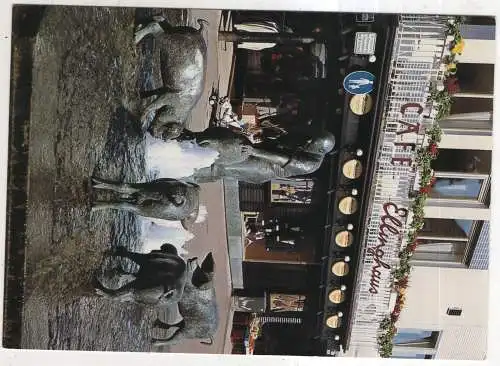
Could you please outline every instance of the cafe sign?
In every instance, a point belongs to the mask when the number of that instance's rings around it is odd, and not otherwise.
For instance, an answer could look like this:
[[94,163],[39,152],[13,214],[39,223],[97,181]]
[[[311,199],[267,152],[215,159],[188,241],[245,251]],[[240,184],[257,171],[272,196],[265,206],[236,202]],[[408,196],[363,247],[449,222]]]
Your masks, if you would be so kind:
[[[396,242],[396,248],[390,248],[391,251],[397,250],[397,244],[400,244],[404,233],[404,227],[408,214],[408,209],[393,202],[386,202],[381,205],[382,216],[379,218],[377,236],[376,241],[367,243],[367,255],[372,257],[373,264],[372,265],[368,291],[372,294],[378,294],[382,271],[391,271],[392,267],[387,261],[386,254],[386,246],[392,242]],[[405,103],[400,110],[401,116],[398,120],[399,127],[396,131],[396,136],[401,136],[407,134],[414,134],[416,138],[420,128],[420,123],[412,123],[405,118],[407,111],[413,110],[413,114],[421,115],[424,109],[423,106],[417,103]],[[396,153],[390,157],[390,164],[394,166],[403,166],[410,167],[413,162],[413,156],[401,156],[401,154]],[[399,151],[398,147],[403,149],[414,151],[417,144],[406,142],[393,142],[393,151]],[[407,170],[406,181],[407,183],[411,174]],[[400,184],[401,180],[396,178],[395,181]],[[403,202],[408,200],[404,197]]]
[[383,205],[384,214],[380,220],[378,235],[378,245],[367,248],[367,253],[373,257],[374,264],[372,265],[372,269],[369,292],[373,294],[377,294],[380,283],[381,270],[390,270],[391,266],[384,261],[385,253],[384,248],[388,242],[389,235],[396,235],[401,238],[403,223],[401,220],[407,218],[408,210],[404,208],[399,208],[396,204],[389,202]]
[[425,103],[405,102],[399,101],[397,108],[393,108],[394,112],[386,117],[381,142],[377,152],[375,174],[372,184],[374,193],[370,200],[371,204],[366,214],[367,222],[364,240],[365,246],[364,256],[360,259],[360,266],[356,297],[357,303],[353,311],[352,341],[355,342],[356,337],[355,333],[359,331],[359,339],[365,338],[367,334],[376,334],[379,322],[387,313],[392,292],[392,271],[398,263],[398,254],[406,235],[406,224],[410,214],[409,209],[410,201],[409,194],[413,187],[415,176],[413,165],[416,153],[416,147],[423,135],[420,134],[423,113],[425,109]]

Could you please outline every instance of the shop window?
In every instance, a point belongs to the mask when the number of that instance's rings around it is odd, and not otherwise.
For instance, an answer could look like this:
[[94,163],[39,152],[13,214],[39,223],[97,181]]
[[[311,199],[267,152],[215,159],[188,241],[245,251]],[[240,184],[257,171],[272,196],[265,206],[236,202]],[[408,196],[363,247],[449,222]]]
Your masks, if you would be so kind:
[[438,239],[465,240],[468,238],[471,233],[474,221],[470,220],[443,219],[433,218],[426,218],[424,221],[424,225],[419,234],[419,238],[426,239]]
[[457,70],[457,77],[459,81],[460,89],[461,94],[462,93],[493,94],[494,68],[494,64],[492,64],[461,63],[459,68]]
[[273,203],[296,204],[310,204],[312,201],[312,194],[314,186],[313,180],[309,179],[275,179],[270,182],[270,191],[271,195],[270,200]]
[[269,310],[272,312],[303,312],[306,299],[305,295],[291,294],[269,293]]
[[457,199],[474,200],[480,200],[480,195],[484,181],[484,179],[464,178],[458,178],[436,177],[436,182],[430,194],[431,198]]
[[446,132],[458,133],[473,134],[491,135],[493,123],[493,114],[490,110],[484,112],[468,113],[456,114],[440,121],[439,122],[439,126]]
[[[480,24],[471,23],[467,24],[463,24],[459,26],[460,31],[463,38],[467,39],[480,40],[495,40],[495,26],[493,22],[493,24]],[[494,18],[493,21],[494,22]]]
[[486,98],[464,97],[452,97],[451,115],[466,113],[486,112],[493,111],[493,98]]
[[434,265],[447,266],[463,266],[468,250],[476,236],[474,235],[482,224],[471,220],[435,219],[426,218],[424,222],[424,226],[419,234],[417,247],[412,258],[413,265],[430,266]]
[[491,157],[491,151],[481,150],[443,149],[439,151],[437,159],[432,162],[432,167],[435,172],[436,181],[429,194],[431,199],[457,200],[476,201],[485,204],[490,187]]
[[494,26],[496,24],[495,17],[489,16],[467,16],[465,17],[464,18],[464,24],[483,25],[492,25]]
[[414,353],[410,353],[406,354],[394,354],[390,357],[392,358],[399,359],[432,359],[433,357],[434,356],[430,354]]
[[314,263],[315,253],[315,247],[309,244],[311,236],[301,221],[284,218],[266,218],[264,214],[259,212],[242,212],[242,236],[244,244],[243,261],[272,262],[297,263],[305,264],[308,263]]
[[415,251],[412,260],[415,261],[452,262],[450,263],[462,263],[464,256],[467,242],[447,240],[429,240],[423,242],[419,240],[419,245]]
[[491,173],[491,151],[485,150],[473,150],[451,149],[440,149],[436,160],[432,161],[432,167],[438,174],[451,173],[483,174],[488,175]]
[[399,329],[394,338],[393,343],[395,347],[400,347],[426,349],[435,349],[437,345],[439,336],[439,332],[426,330],[403,328],[404,329]]

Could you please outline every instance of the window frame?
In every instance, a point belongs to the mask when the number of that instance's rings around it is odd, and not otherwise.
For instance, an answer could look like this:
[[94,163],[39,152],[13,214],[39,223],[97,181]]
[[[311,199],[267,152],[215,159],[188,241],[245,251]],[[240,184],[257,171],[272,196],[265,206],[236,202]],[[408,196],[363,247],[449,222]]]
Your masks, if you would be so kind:
[[443,241],[447,240],[454,241],[464,241],[464,250],[461,256],[461,261],[449,261],[422,259],[411,259],[412,265],[419,266],[434,267],[457,268],[467,268],[468,266],[467,262],[471,252],[474,248],[479,234],[483,225],[483,220],[471,220],[472,224],[469,233],[466,233],[466,238],[450,237],[445,236],[441,237],[423,234],[418,236],[417,239],[434,240],[432,239]]
[[453,198],[439,197],[441,198],[431,197],[430,194],[426,203],[431,204],[441,202],[445,202],[449,203],[451,202],[455,203],[459,206],[464,203],[476,202],[480,204],[485,205],[486,199],[488,195],[491,185],[491,175],[483,173],[467,173],[455,172],[439,171],[435,171],[433,175],[437,178],[466,179],[475,179],[482,180],[481,187],[477,199]]
[[409,330],[413,330],[425,332],[431,332],[431,336],[433,339],[433,343],[434,343],[432,347],[424,347],[401,345],[393,344],[393,355],[399,356],[403,356],[407,355],[410,356],[420,354],[434,358],[439,346],[442,336],[442,330],[421,329],[405,328],[401,328],[397,331]]

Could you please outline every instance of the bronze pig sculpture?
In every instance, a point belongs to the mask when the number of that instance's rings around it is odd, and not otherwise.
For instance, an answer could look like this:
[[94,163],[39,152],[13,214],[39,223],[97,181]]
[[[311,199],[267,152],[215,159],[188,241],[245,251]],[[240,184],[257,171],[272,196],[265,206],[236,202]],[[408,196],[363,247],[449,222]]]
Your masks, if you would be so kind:
[[131,260],[139,266],[139,270],[135,273],[131,273],[124,270],[120,267],[114,270],[114,275],[125,276],[133,276],[133,280],[117,289],[111,289],[106,287],[96,277],[94,280],[94,286],[98,294],[102,296],[116,301],[125,302],[133,302],[141,304],[154,306],[159,305],[167,305],[175,303],[181,298],[183,293],[188,274],[186,261],[179,256],[175,247],[170,244],[163,244],[160,250],[154,250],[146,254],[131,252],[123,247],[118,247],[111,251],[105,252],[109,256],[113,256],[127,258]]
[[[203,92],[206,78],[207,52],[207,46],[202,34],[206,21],[199,19],[200,29],[185,26],[173,27],[168,24],[163,17],[155,17],[152,22],[143,27],[139,26],[135,34],[136,45],[145,37],[149,35],[154,36],[156,45],[159,49],[160,67],[163,86],[160,93],[155,100],[146,107],[142,115],[141,120],[143,131],[149,131],[155,137],[168,140],[179,136],[193,107],[197,104]],[[153,121],[149,123],[149,116],[154,113]]]
[[112,209],[129,211],[144,217],[175,221],[179,220],[185,229],[189,230],[190,226],[195,222],[199,211],[199,200],[200,188],[197,184],[189,183],[173,179],[165,178],[143,183],[117,183],[105,181],[94,177],[92,180],[94,190],[105,190],[112,191],[119,194],[119,196],[108,201],[98,200],[92,203],[92,210]]
[[193,260],[188,263],[188,279],[185,286],[183,295],[177,303],[173,303],[167,307],[170,317],[176,319],[176,322],[164,322],[157,319],[152,326],[158,330],[170,331],[170,335],[166,337],[152,337],[152,346],[167,346],[179,343],[187,339],[198,339],[203,344],[211,345],[219,324],[218,309],[216,302],[216,296],[214,284],[215,264],[212,253],[208,253],[200,265]]

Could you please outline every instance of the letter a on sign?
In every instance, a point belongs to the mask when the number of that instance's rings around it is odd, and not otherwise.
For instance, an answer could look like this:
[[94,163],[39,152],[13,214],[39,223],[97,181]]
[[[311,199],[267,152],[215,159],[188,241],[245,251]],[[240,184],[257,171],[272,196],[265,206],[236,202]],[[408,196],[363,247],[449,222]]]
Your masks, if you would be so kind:
[[349,93],[354,95],[359,94],[365,94],[369,93],[373,91],[374,87],[375,76],[371,73],[366,71],[356,71],[349,74],[344,78],[343,85],[345,90]]

